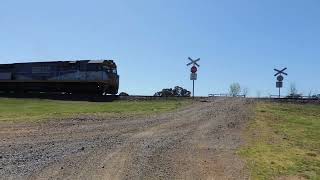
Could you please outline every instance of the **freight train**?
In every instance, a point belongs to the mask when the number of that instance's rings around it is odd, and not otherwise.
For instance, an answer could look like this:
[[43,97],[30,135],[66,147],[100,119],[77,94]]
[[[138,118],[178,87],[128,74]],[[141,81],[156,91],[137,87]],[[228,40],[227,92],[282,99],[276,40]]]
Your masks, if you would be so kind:
[[43,62],[16,63],[12,64],[0,64],[0,91],[7,93],[17,93],[36,92],[53,93],[51,92],[78,94],[117,94],[119,86],[119,76],[117,73],[117,68],[116,63],[112,60],[79,60],[75,61],[65,61]]

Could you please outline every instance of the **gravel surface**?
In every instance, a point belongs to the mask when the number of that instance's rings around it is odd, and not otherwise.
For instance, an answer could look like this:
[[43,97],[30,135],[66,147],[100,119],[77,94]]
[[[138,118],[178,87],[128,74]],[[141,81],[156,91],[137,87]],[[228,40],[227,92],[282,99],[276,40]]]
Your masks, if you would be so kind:
[[244,99],[217,99],[206,102],[198,102],[177,111],[148,117],[121,117],[114,119],[102,119],[91,117],[85,117],[81,119],[71,119],[40,124],[0,124],[0,179],[7,179],[248,179],[244,163],[236,154],[236,150],[243,142],[240,136],[242,130],[250,114],[250,103]]

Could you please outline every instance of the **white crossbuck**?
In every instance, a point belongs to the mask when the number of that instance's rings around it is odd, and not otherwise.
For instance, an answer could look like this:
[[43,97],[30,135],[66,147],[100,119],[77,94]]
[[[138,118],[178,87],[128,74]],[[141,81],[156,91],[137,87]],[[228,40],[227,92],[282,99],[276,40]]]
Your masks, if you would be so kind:
[[273,76],[283,75],[281,74],[288,75],[288,74],[283,71],[287,70],[287,68],[283,68],[282,70],[274,69],[274,71],[278,72]]
[[193,58],[188,57],[188,58],[191,62],[186,65],[189,66],[191,65],[199,67],[201,66],[196,62],[200,61],[200,58],[199,58],[195,60],[191,59]]

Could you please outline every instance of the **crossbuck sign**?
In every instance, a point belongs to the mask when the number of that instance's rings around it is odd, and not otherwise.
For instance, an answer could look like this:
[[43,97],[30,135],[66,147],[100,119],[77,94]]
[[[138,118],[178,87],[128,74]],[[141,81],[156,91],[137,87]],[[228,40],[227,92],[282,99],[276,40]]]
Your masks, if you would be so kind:
[[193,58],[188,57],[188,59],[192,62],[190,62],[186,65],[188,66],[192,65],[191,70],[190,80],[192,80],[193,82],[193,98],[195,94],[194,91],[195,87],[194,89],[194,82],[196,79],[197,81],[197,67],[201,67],[200,66],[198,63],[200,60],[200,58],[199,58],[195,60],[191,59]]
[[274,69],[275,72],[276,70],[276,74],[273,76],[277,76],[277,78],[276,87],[279,88],[279,98],[281,98],[281,88],[283,87],[283,83],[284,77],[281,75],[287,75],[285,76],[289,75],[285,72],[284,71],[288,69],[286,68],[281,69],[283,70]]
[[191,62],[186,65],[189,66],[191,65],[199,67],[201,66],[196,62],[200,61],[200,58],[199,58],[195,60],[191,59],[193,58],[188,57],[188,58]]

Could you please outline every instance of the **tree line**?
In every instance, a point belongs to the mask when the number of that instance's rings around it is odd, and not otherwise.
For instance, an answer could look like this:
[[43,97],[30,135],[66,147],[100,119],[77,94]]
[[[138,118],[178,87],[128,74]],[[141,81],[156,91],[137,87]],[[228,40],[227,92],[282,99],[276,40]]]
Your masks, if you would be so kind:
[[[159,97],[190,97],[192,93],[188,90],[184,88],[179,86],[175,86],[174,88],[165,88],[155,93],[154,96]],[[249,89],[245,87],[240,87],[242,86],[238,83],[232,83],[229,87],[229,91],[227,95],[233,97],[243,96],[245,97],[249,94]],[[300,94],[298,90],[294,83],[291,83],[289,87],[289,91],[286,97],[289,98],[300,98],[303,96],[301,92]],[[320,98],[320,94],[313,94],[311,90],[308,95],[308,97],[313,98]],[[123,92],[118,95],[122,96],[129,96],[129,94]],[[257,90],[257,97],[261,97],[261,92]]]

